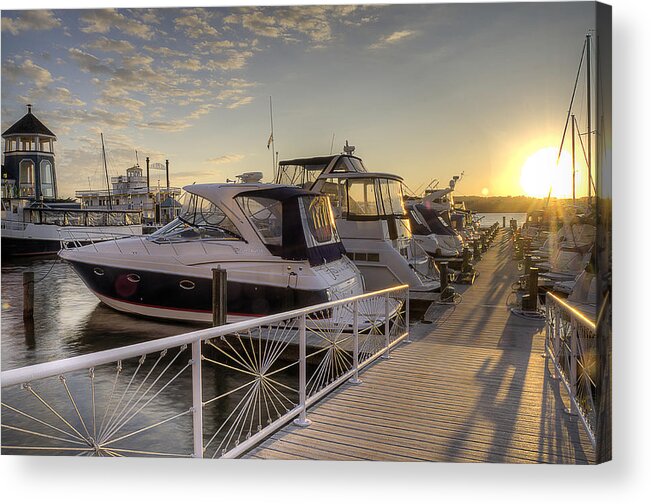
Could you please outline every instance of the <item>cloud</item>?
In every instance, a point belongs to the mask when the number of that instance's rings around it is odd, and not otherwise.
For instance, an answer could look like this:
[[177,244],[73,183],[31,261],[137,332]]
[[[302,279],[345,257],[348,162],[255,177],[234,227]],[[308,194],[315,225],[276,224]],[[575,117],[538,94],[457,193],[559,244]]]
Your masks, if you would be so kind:
[[205,161],[214,165],[218,165],[232,163],[242,160],[245,156],[241,154],[229,154],[207,159]]
[[91,54],[74,47],[67,50],[70,57],[79,67],[84,73],[92,73],[111,74],[113,71],[109,64],[113,61],[109,60],[105,64],[102,60]]
[[245,67],[249,58],[253,57],[253,52],[249,51],[228,50],[223,52],[224,57],[217,59],[210,59],[205,66],[211,70],[219,70],[223,71],[238,70]]
[[335,24],[353,22],[350,18],[354,13],[363,11],[370,6],[350,5],[311,5],[311,6],[263,7],[246,7],[235,9],[231,14],[224,18],[224,24],[237,24],[261,37],[280,38],[288,42],[301,42],[297,36],[305,36],[313,42],[326,42],[333,38],[332,31]]
[[12,34],[17,35],[23,31],[36,31],[49,30],[61,26],[61,20],[55,17],[52,11],[48,10],[23,11],[18,17],[14,18],[2,16],[2,31],[6,30]]
[[125,40],[120,40],[110,39],[101,35],[91,43],[85,45],[86,48],[95,49],[105,52],[115,52],[121,54],[133,52],[135,48],[131,43]]
[[187,53],[162,46],[156,47],[146,45],[142,48],[152,53],[158,55],[165,57],[174,57],[172,56],[181,57],[186,57]]
[[383,37],[377,42],[368,47],[372,49],[376,49],[400,42],[400,41],[413,36],[416,35],[416,32],[411,30],[404,30],[400,31],[397,31],[387,36]]
[[204,66],[201,61],[195,58],[190,58],[188,59],[171,61],[171,66],[176,69],[182,69],[189,70],[195,72],[204,69]]
[[44,88],[53,82],[52,74],[46,69],[36,64],[30,59],[26,59],[22,62],[18,63],[13,59],[7,59],[2,66],[3,80],[7,80],[13,82],[20,82],[25,85],[31,85],[38,89]]
[[209,22],[213,15],[204,9],[197,8],[195,9],[184,9],[180,12],[184,14],[174,19],[175,29],[183,32],[188,38],[195,39],[200,39],[206,37],[218,37],[220,34]]
[[82,25],[80,30],[85,33],[100,33],[104,34],[114,29],[144,40],[149,40],[153,37],[154,32],[149,23],[144,23],[134,18],[136,17],[129,17],[123,14],[116,9],[100,9],[94,10],[83,11],[79,18]]

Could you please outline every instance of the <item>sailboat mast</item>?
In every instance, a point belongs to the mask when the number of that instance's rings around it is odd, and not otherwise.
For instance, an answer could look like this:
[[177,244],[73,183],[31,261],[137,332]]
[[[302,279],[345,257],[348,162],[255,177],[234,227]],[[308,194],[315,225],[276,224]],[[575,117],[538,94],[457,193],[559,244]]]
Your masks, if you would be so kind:
[[108,196],[108,202],[109,210],[112,210],[112,200],[109,181],[107,163],[105,148],[103,136],[103,133],[100,133],[102,146],[102,152],[106,179]]
[[591,205],[592,191],[592,166],[591,162],[592,156],[592,127],[591,120],[592,122],[591,111],[592,113],[591,104],[591,35],[587,33],[586,40],[586,62],[587,64],[586,69],[587,101],[587,151],[588,185],[588,205]]

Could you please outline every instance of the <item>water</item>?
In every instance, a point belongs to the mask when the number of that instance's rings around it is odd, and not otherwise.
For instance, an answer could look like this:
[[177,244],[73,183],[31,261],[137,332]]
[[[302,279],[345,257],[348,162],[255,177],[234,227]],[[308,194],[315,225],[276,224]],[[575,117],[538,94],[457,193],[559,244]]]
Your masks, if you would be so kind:
[[[127,359],[118,367],[116,363],[99,366],[90,373],[87,369],[67,374],[65,383],[57,377],[32,382],[33,390],[64,418],[74,429],[64,422],[27,389],[17,386],[3,389],[3,402],[49,424],[49,427],[3,406],[3,424],[65,439],[61,440],[17,431],[6,427],[2,429],[2,453],[71,455],[86,454],[84,445],[54,429],[77,430],[83,438],[100,439],[102,432],[113,439],[133,434],[126,439],[110,444],[118,455],[143,455],[153,452],[188,456],[192,451],[192,369],[189,365],[190,349],[172,348],[163,356],[149,353],[139,369],[139,358]],[[100,303],[67,264],[54,258],[48,259],[2,261],[1,365],[3,371],[29,365],[61,359],[188,332],[206,327],[200,324],[188,324],[140,318],[117,312]],[[206,362],[202,365],[204,401],[224,394],[223,398],[203,407],[205,444],[225,421],[226,425],[206,452],[210,457],[221,440],[232,435],[230,448],[236,438],[245,439],[248,434],[266,425],[269,417],[263,409],[253,411],[247,391],[251,391],[251,375]],[[289,402],[296,402],[295,394],[285,387],[296,388],[297,368],[293,366],[274,375],[275,387],[284,391],[287,401],[275,400],[278,411],[269,406],[274,420]],[[34,271],[35,280],[34,325],[24,323],[22,313],[22,275],[23,271]],[[111,435],[106,428],[112,418],[119,419],[121,414],[126,424]],[[204,356],[224,362],[224,354],[204,344]],[[241,417],[228,418],[231,412],[248,404],[249,410]],[[42,448],[28,451],[10,448],[17,445]],[[180,416],[154,428],[146,428],[176,415]],[[146,401],[146,407],[131,419],[129,411],[136,413]],[[125,400],[117,410],[118,398],[123,392]],[[122,407],[133,396],[133,402],[123,411]],[[164,384],[166,389],[159,395],[155,394]],[[279,362],[276,368],[287,365]],[[238,423],[235,430],[227,430]],[[128,381],[134,376],[133,386]]]
[[498,223],[501,227],[503,222],[503,217],[506,217],[506,226],[508,227],[511,219],[516,219],[518,223],[518,226],[520,226],[525,222],[527,213],[478,213],[477,216],[482,218],[480,222],[482,226],[490,226],[495,223]]

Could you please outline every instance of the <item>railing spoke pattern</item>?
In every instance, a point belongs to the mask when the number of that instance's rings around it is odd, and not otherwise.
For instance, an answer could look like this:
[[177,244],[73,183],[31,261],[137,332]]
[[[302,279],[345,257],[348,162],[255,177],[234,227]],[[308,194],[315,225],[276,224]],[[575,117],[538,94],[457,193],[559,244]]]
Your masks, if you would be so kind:
[[596,445],[596,401],[599,391],[597,384],[597,362],[596,331],[595,324],[589,320],[572,307],[549,292],[546,297],[546,351],[552,362],[553,372],[563,383],[570,397],[570,413],[578,414],[593,445]]
[[[128,454],[184,457],[192,454],[179,451],[152,450],[149,442],[153,431],[167,424],[181,421],[191,413],[191,401],[182,401],[172,389],[178,378],[187,375],[190,364],[186,345],[108,365],[76,371],[3,389],[2,415],[3,453],[39,453],[117,456]],[[11,434],[22,433],[19,437]]]
[[391,348],[408,336],[407,285],[299,310],[73,358],[2,373],[2,453],[73,454],[85,456],[237,457],[297,416],[305,426],[307,408],[337,386],[354,377],[356,381],[359,370],[381,355],[388,357]]

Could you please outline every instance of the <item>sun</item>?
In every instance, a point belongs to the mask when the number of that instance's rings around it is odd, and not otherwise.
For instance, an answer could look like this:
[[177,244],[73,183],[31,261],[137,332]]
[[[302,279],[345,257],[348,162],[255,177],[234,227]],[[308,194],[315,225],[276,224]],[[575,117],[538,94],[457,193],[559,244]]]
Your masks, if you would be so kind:
[[542,198],[548,196],[550,190],[553,197],[570,197],[572,193],[572,174],[571,157],[568,152],[563,151],[557,165],[558,149],[554,147],[548,147],[538,150],[527,158],[521,169],[520,183],[522,188],[527,196]]

